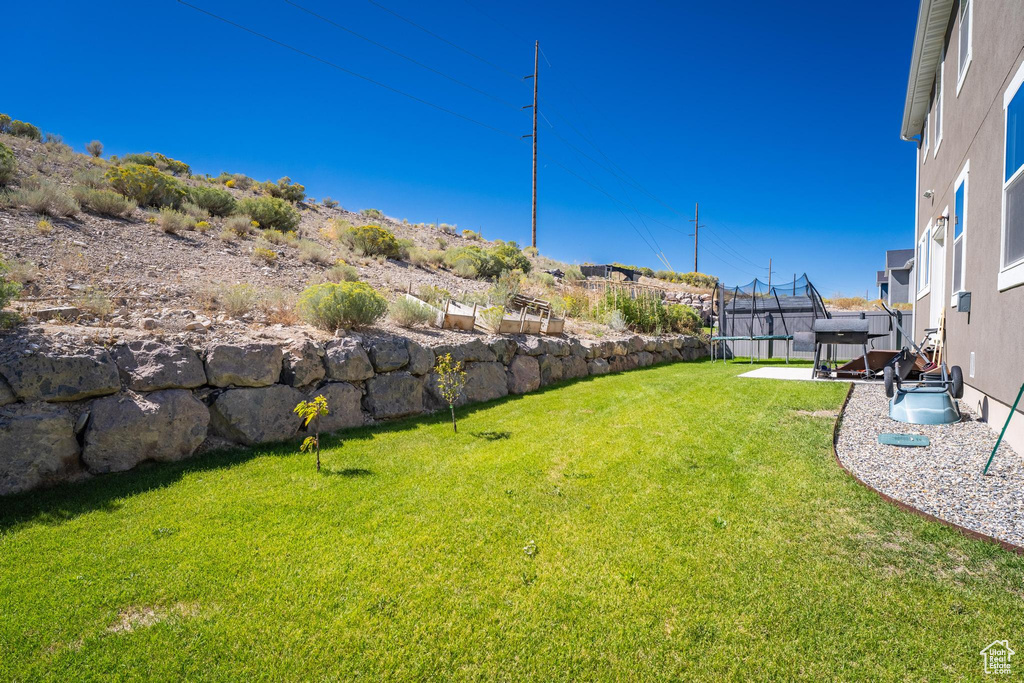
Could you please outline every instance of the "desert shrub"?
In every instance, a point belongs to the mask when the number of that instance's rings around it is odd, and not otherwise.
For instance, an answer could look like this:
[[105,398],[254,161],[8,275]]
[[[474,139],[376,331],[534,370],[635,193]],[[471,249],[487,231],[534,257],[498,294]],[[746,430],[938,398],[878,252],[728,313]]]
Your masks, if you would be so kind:
[[87,153],[93,157],[98,158],[102,156],[103,150],[103,144],[98,140],[93,140],[87,144],[85,148]]
[[81,186],[94,189],[110,189],[102,169],[96,168],[87,168],[76,171],[73,175],[73,178],[76,183]]
[[189,201],[209,212],[212,216],[229,216],[235,211],[236,201],[229,191],[207,186],[194,186],[187,189]]
[[90,187],[78,186],[73,189],[73,194],[76,200],[89,211],[102,215],[114,217],[129,217],[137,208],[136,202],[108,189],[94,189]]
[[263,190],[272,197],[278,198],[295,203],[302,201],[305,197],[305,187],[297,183],[293,183],[289,177],[286,176],[281,178],[275,183],[268,181],[262,184]]
[[438,229],[446,234],[455,235],[457,230],[457,226],[444,223],[441,223]]
[[451,293],[447,290],[430,284],[420,286],[417,290],[417,297],[430,304],[438,307],[446,300],[452,297]]
[[162,172],[151,166],[132,163],[113,167],[107,170],[105,177],[113,190],[137,202],[138,206],[153,207],[179,207],[186,196],[186,188],[179,180]]
[[11,267],[2,259],[0,259],[0,310],[6,308],[18,295],[21,290],[21,284],[13,279],[11,272]]
[[324,271],[325,278],[330,282],[338,283],[343,282],[352,282],[358,280],[358,272],[355,267],[343,263],[339,263]]
[[203,208],[189,201],[184,201],[179,209],[191,218],[195,222],[202,220],[206,220],[210,218],[210,213]]
[[697,272],[675,272],[668,270],[659,270],[654,272],[653,277],[666,281],[683,283],[695,287],[707,289],[713,289],[718,281],[716,277]]
[[249,284],[237,284],[226,287],[216,298],[224,312],[233,317],[241,316],[252,311],[256,304],[258,297],[258,293],[255,287]]
[[292,244],[297,240],[292,233],[284,233],[278,230],[270,229],[261,231],[260,235],[261,239],[274,245],[287,245]]
[[380,210],[371,208],[369,209],[364,209],[360,211],[361,215],[371,218],[380,220],[384,218],[384,214]]
[[530,257],[537,257],[538,253],[537,247],[529,246],[522,249],[523,253]]
[[330,250],[329,250],[315,241],[303,239],[298,241],[296,245],[300,261],[325,265],[330,263],[332,259]]
[[544,287],[553,287],[555,284],[555,278],[552,274],[544,272],[540,272],[536,273],[532,273],[530,277],[532,281]]
[[438,266],[444,261],[444,252],[440,250],[425,249],[418,247],[411,247],[408,251],[408,261],[414,265],[419,266]]
[[204,234],[210,230],[211,224],[205,220],[201,220],[196,223],[195,228],[199,232]]
[[9,115],[0,112],[0,133],[8,133],[10,124],[12,119]]
[[275,229],[285,231],[293,230],[298,226],[301,217],[298,211],[287,202],[279,198],[265,196],[245,198],[238,202],[237,207],[238,212],[245,215],[258,222],[260,227],[267,229]]
[[111,314],[114,309],[114,302],[108,293],[99,288],[90,286],[80,292],[75,299],[75,305],[79,310],[93,315],[101,319]]
[[127,154],[122,157],[117,158],[117,163],[122,165],[127,164],[135,164],[156,167],[156,159],[149,153],[144,154],[133,153]]
[[462,277],[496,278],[506,271],[519,270],[525,273],[530,271],[531,265],[529,261],[522,253],[513,241],[485,249],[475,245],[451,248],[444,253],[444,263]]
[[253,230],[251,220],[246,216],[230,216],[225,222],[224,229],[239,237],[249,234]]
[[11,149],[2,143],[0,143],[0,186],[6,186],[13,180],[17,167],[17,160]]
[[585,277],[578,266],[573,265],[567,267],[564,271],[563,279],[567,282],[572,283],[581,281],[585,279]]
[[517,295],[521,290],[522,282],[521,273],[514,271],[506,271],[497,278],[494,285],[488,292],[488,298],[490,302],[504,306],[509,306],[513,297]]
[[649,292],[640,292],[633,296],[627,290],[616,288],[609,288],[600,299],[597,306],[599,316],[609,320],[609,327],[615,321],[621,320],[623,326],[638,332],[657,333],[672,331],[686,332],[698,330],[700,325],[699,316],[687,306],[665,304],[657,293]]
[[343,233],[341,240],[358,253],[365,256],[383,256],[387,258],[400,258],[402,254],[402,248],[395,236],[388,230],[379,225],[352,226]]
[[477,241],[481,241],[482,237],[481,233],[467,229],[462,231],[462,236],[466,239]]
[[191,167],[185,163],[168,157],[159,153],[146,152],[145,154],[139,154],[135,153],[125,155],[118,160],[119,165],[134,164],[154,167],[163,171],[168,171],[174,175],[179,176],[189,176],[191,173]]
[[322,205],[327,208],[336,208],[339,206],[339,202],[335,201],[330,197],[324,197],[322,201]]
[[217,238],[221,241],[226,243],[230,243],[235,241],[239,237],[238,233],[235,232],[227,228],[224,228],[218,233]]
[[486,276],[495,277],[505,270],[520,270],[524,273],[529,273],[532,267],[532,265],[529,260],[521,251],[515,242],[509,242],[492,247],[488,252],[494,262],[492,265],[493,271]]
[[455,273],[461,277],[469,279],[475,279],[481,276],[476,265],[471,261],[464,259],[460,259],[455,262],[452,269]]
[[485,326],[492,331],[497,331],[504,317],[505,310],[503,306],[490,306],[485,308],[478,310],[477,315]]
[[213,180],[217,182],[229,187],[241,190],[247,190],[251,188],[255,182],[252,178],[240,173],[232,174],[223,172]]
[[621,332],[627,329],[627,324],[624,316],[621,311],[613,310],[607,315],[607,325],[612,331]]
[[39,128],[30,123],[18,120],[13,120],[7,126],[6,132],[11,135],[24,138],[38,142],[42,140],[42,134]]
[[36,223],[36,227],[38,232],[43,235],[49,235],[53,230],[53,226],[51,222],[45,219],[41,219]]
[[251,255],[254,261],[268,264],[274,264],[278,258],[278,253],[272,248],[270,243],[262,239],[258,239],[253,247]]
[[299,319],[295,310],[297,295],[289,290],[278,288],[265,288],[259,297],[257,303],[257,308],[267,316],[268,322],[275,324],[284,324],[289,325],[297,323]]
[[78,202],[58,185],[48,180],[42,180],[35,189],[24,190],[18,194],[21,203],[37,213],[55,217],[69,217],[77,215],[80,209]]
[[391,302],[388,308],[388,316],[390,320],[401,327],[408,328],[423,325],[428,325],[435,321],[436,313],[430,308],[410,298],[402,296]]
[[175,234],[192,228],[194,224],[194,220],[184,213],[165,207],[160,212],[158,219],[158,224],[162,231],[169,234]]
[[301,318],[316,327],[329,331],[356,325],[370,325],[384,315],[388,306],[387,300],[366,283],[360,282],[345,282],[337,284],[329,283],[315,285],[308,288],[300,295],[297,308]]
[[694,309],[689,306],[677,304],[665,305],[668,322],[668,329],[675,332],[695,334],[701,331],[702,327],[702,321],[700,316]]

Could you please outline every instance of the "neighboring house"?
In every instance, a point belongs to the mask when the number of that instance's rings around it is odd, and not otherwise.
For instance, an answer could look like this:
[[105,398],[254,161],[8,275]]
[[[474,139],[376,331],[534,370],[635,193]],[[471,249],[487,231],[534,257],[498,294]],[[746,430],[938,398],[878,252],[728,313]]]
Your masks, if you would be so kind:
[[[999,430],[1024,379],[1024,68],[1024,2],[1020,0],[921,0],[902,124],[902,138],[917,142],[915,297],[915,338],[922,339],[925,328],[935,328],[945,313],[947,361],[964,369],[966,401]],[[1024,452],[1024,414],[1016,414],[1006,438],[1019,452]],[[960,293],[971,293],[970,312],[957,312]]]
[[886,269],[882,271],[877,271],[876,280],[878,287],[878,297],[891,306],[895,304],[910,303],[913,297],[913,289],[911,285],[911,277],[914,261],[915,249],[887,250],[886,255]]

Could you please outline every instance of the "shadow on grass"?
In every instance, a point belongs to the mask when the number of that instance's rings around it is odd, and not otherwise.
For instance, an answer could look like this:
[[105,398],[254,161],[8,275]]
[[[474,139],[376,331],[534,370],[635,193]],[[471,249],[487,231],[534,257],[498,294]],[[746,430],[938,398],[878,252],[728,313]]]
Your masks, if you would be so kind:
[[[257,457],[279,457],[296,455],[300,436],[287,441],[250,448],[241,447],[211,451],[183,461],[171,463],[144,462],[129,472],[93,477],[83,481],[61,484],[54,487],[0,497],[0,535],[30,524],[59,525],[93,511],[113,512],[121,508],[123,499],[170,486],[190,474],[232,468],[243,464]],[[372,440],[383,435],[403,432],[443,423],[450,424],[450,412],[438,409],[434,412],[321,436],[324,448],[340,448],[349,443]],[[461,420],[482,411],[579,384],[601,381],[606,375],[578,378],[557,382],[525,395],[511,395],[487,402],[477,403],[456,408],[456,416]],[[325,471],[325,475],[352,478],[374,476],[372,471],[358,468]],[[489,441],[507,440],[512,436],[510,432],[479,431],[467,433],[474,437]],[[704,359],[637,368],[638,371],[655,371],[673,366],[702,364],[711,361]]]
[[323,468],[321,471],[322,475],[329,476],[338,476],[350,478],[356,478],[360,477],[373,476],[374,472],[371,470],[363,468],[353,468],[335,469]]

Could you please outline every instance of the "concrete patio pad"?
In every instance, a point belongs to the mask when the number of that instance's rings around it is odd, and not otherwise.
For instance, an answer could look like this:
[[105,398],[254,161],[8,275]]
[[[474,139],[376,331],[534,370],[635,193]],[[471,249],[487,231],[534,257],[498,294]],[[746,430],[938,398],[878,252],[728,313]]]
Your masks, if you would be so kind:
[[863,380],[853,380],[847,379],[837,380],[831,379],[813,380],[812,367],[764,367],[755,369],[737,376],[743,378],[753,378],[798,381],[837,381],[846,383],[863,384],[870,383]]

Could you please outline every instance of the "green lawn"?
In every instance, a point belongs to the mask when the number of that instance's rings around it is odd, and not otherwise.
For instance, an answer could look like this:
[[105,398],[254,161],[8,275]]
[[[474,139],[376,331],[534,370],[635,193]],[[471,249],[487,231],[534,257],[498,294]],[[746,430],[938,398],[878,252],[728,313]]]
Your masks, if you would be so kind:
[[284,447],[213,455],[0,501],[0,678],[70,680],[109,678],[310,680],[315,679],[649,680],[658,679],[982,679],[981,648],[1004,637],[1023,652],[1024,559],[897,510],[851,480],[835,463],[831,449],[832,420],[797,412],[839,409],[846,386],[735,379],[750,366],[705,362],[664,366],[577,382],[528,396],[462,410],[457,437],[445,415],[346,434],[324,453],[324,473],[316,475],[312,456]]

